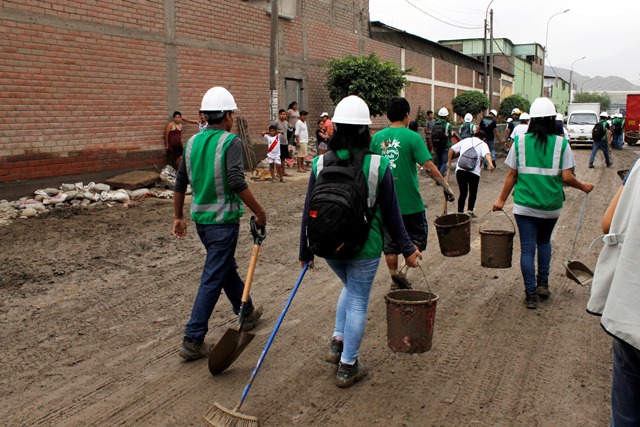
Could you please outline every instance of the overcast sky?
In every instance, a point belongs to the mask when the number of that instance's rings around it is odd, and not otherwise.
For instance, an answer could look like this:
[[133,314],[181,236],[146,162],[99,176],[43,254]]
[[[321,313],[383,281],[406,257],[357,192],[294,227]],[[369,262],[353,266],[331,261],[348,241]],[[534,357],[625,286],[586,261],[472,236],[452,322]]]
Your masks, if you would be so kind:
[[[536,42],[544,47],[547,27],[548,31],[547,65],[570,69],[573,62],[586,55],[586,59],[575,62],[573,71],[589,77],[602,76],[620,76],[640,86],[640,0],[623,0],[604,2],[592,0],[547,0],[521,1],[494,0],[490,7],[494,12],[494,38],[509,38],[515,44],[520,44]],[[369,0],[371,21],[378,21],[432,41],[466,38],[482,38],[485,15],[490,0]],[[569,8],[566,13],[550,17]]]

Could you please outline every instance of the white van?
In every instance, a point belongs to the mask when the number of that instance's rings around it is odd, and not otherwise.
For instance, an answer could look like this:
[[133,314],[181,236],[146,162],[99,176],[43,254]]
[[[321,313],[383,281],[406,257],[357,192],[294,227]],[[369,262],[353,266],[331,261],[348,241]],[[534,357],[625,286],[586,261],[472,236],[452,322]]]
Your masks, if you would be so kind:
[[598,114],[592,111],[584,110],[578,110],[570,113],[567,118],[567,128],[569,136],[569,142],[573,144],[580,143],[593,144],[592,133],[593,128],[598,121]]

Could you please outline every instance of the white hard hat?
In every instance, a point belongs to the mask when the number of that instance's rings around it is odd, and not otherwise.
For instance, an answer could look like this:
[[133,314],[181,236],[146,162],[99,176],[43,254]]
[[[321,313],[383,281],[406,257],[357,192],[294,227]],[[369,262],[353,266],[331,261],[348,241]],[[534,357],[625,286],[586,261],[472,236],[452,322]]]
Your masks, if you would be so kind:
[[508,118],[506,122],[509,123],[513,121],[513,119],[512,118]]
[[549,98],[545,97],[540,97],[535,100],[532,104],[530,110],[530,118],[551,117],[555,117],[557,112],[553,103]]
[[[205,112],[218,112],[219,114],[214,114],[212,116],[222,117],[224,112],[237,110],[237,106],[233,97],[229,91],[223,87],[217,86],[219,87],[213,87],[207,91],[202,100],[201,108],[200,109]],[[209,114],[210,118],[212,114]]]
[[342,99],[336,106],[332,122],[340,124],[367,125],[371,124],[371,118],[368,106],[361,98],[355,95],[351,95]]
[[530,119],[530,115],[528,113],[524,112],[520,115],[520,120],[523,121],[528,120]]
[[471,122],[473,120],[473,116],[469,113],[465,114],[464,118],[464,122]]
[[322,117],[327,117],[329,116],[328,112],[324,112],[319,116]]
[[607,117],[609,116],[607,112],[606,111],[602,111],[604,112],[601,112],[599,116],[602,117]]
[[556,120],[563,120],[563,115],[561,113],[557,113],[556,116]]
[[445,117],[449,115],[447,108],[443,107],[438,111],[438,116]]
[[491,109],[489,113],[492,114],[497,117],[498,115],[497,111],[495,109]]
[[519,115],[521,114],[521,110],[518,108],[514,108],[511,113],[511,115],[515,115],[513,114]]
[[618,118],[623,118],[623,117],[622,113],[617,113],[616,116]]

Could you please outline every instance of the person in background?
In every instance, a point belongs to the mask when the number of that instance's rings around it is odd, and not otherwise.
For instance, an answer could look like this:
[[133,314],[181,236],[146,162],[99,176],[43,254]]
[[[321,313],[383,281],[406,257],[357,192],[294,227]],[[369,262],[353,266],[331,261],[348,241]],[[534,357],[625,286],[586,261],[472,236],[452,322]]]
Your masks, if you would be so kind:
[[[551,244],[551,235],[558,219],[565,199],[563,183],[587,193],[593,191],[593,184],[578,181],[571,171],[574,164],[572,152],[567,139],[555,135],[555,107],[551,100],[545,97],[534,100],[529,113],[531,119],[527,135],[515,139],[505,162],[509,169],[501,194],[492,206],[494,211],[503,209],[507,199],[513,190],[514,204],[513,211],[519,231],[521,246],[521,256],[520,261],[525,290],[525,304],[528,309],[537,309],[538,297],[546,298],[550,295],[549,278],[552,251]],[[535,262],[536,250],[538,259],[537,274]]]
[[[201,106],[208,123],[207,129],[191,137],[188,142],[177,173],[174,194],[174,212],[172,234],[180,240],[186,237],[187,228],[184,216],[185,193],[189,182],[192,188],[191,216],[200,239],[206,250],[206,257],[199,287],[190,317],[184,329],[184,336],[179,353],[180,358],[190,361],[209,356],[209,347],[204,343],[210,317],[223,290],[231,303],[234,314],[239,314],[244,284],[238,274],[235,254],[239,231],[239,220],[243,213],[243,202],[254,212],[256,225],[263,228],[266,224],[266,213],[253,195],[245,180],[242,157],[242,141],[230,132],[235,121],[234,112],[237,108],[234,98],[224,87],[212,87],[203,97]],[[262,307],[256,307],[250,298],[245,307],[246,313],[242,326],[243,330],[248,331],[257,326],[262,314]]]
[[271,181],[275,183],[276,177],[276,170],[279,177],[280,182],[284,182],[284,166],[282,165],[280,153],[280,145],[279,138],[283,137],[282,135],[277,133],[277,127],[274,125],[270,125],[268,133],[261,132],[267,144],[267,156],[270,172],[272,177]]
[[[409,122],[410,104],[405,98],[397,96],[389,99],[387,103],[387,117],[391,123],[390,126],[378,132],[373,136],[370,148],[374,153],[379,154],[388,159],[391,172],[394,182],[403,223],[411,240],[420,251],[426,250],[428,235],[428,226],[426,218],[426,208],[419,187],[417,165],[420,165],[429,172],[432,179],[444,189],[445,196],[450,202],[455,200],[454,194],[434,164],[421,136],[407,128]],[[397,274],[398,264],[398,255],[403,252],[389,233],[385,232],[384,245],[385,259],[392,278]],[[395,279],[392,286],[396,285]]]
[[431,138],[431,133],[435,124],[435,121],[433,117],[433,111],[428,109],[427,113],[427,117],[424,124],[424,127],[428,150],[432,156],[436,155],[434,150],[433,145]]
[[441,175],[445,177],[447,160],[448,150],[451,145],[451,138],[452,132],[451,125],[447,119],[449,114],[447,108],[443,107],[438,111],[438,118],[435,122],[431,135],[432,142],[436,153],[435,157],[438,165],[438,169]]
[[333,134],[334,130],[334,126],[332,122],[329,118],[329,114],[327,112],[323,112],[320,117],[323,121],[323,130],[327,137],[327,141]]
[[277,133],[279,136],[280,149],[280,153],[282,172],[282,176],[291,176],[285,172],[286,159],[290,158],[289,154],[287,134],[288,130],[287,111],[283,109],[279,109],[278,117],[271,125],[276,126]]
[[304,162],[305,158],[308,154],[308,143],[309,139],[308,128],[306,123],[308,112],[304,110],[300,112],[300,119],[296,122],[295,129],[296,152],[297,164],[298,168],[297,172],[308,172],[309,170],[305,168]]
[[597,153],[600,149],[603,153],[605,158],[606,167],[610,167],[612,164],[610,157],[609,146],[611,142],[611,133],[609,124],[607,119],[609,114],[605,112],[601,112],[599,121],[604,129],[604,136],[598,139],[593,141],[592,151],[589,160],[588,168],[594,168],[594,161]]
[[562,136],[564,137],[568,137],[568,135],[564,127],[563,118],[562,114],[561,113],[557,113],[556,118],[556,135]]
[[411,130],[415,132],[418,132],[419,126],[418,127],[418,122],[415,120],[409,122],[408,127]]
[[183,154],[182,136],[183,120],[181,112],[175,111],[173,114],[173,119],[166,125],[165,130],[164,138],[166,150],[174,165],[178,168],[178,166]]
[[198,126],[199,132],[201,132],[207,128],[208,124],[204,116],[204,112],[201,110],[199,111],[199,115]]
[[507,121],[507,125],[505,129],[504,140],[509,148],[512,141],[510,141],[511,135],[514,129],[520,122],[520,116],[522,113],[519,108],[514,108],[511,113],[510,120]]
[[328,144],[328,136],[325,132],[324,127],[325,120],[322,118],[320,118],[317,123],[316,133],[317,149],[317,154],[320,155],[324,154],[328,148],[327,142]]
[[477,161],[474,170],[466,170],[457,165],[455,173],[460,192],[458,199],[458,213],[464,213],[465,202],[468,194],[468,216],[475,218],[474,210],[478,189],[481,172],[480,169],[481,159],[484,158],[489,162],[489,169],[492,173],[494,168],[489,149],[485,141],[487,136],[481,131],[477,131],[473,137],[466,138],[455,144],[449,150],[447,167],[450,168],[452,160],[472,148],[476,151]]
[[640,278],[637,273],[637,255],[640,250],[640,234],[636,232],[640,227],[640,167],[636,161],[625,178],[604,214],[602,220],[602,230],[606,235],[605,244],[598,258],[591,287],[591,294],[587,307],[587,312],[601,317],[600,325],[612,337],[613,359],[611,393],[611,426],[640,426],[640,341]]
[[[496,138],[500,143],[499,134],[497,128],[497,111],[493,109],[488,113],[490,114],[484,116],[480,122],[479,127],[485,133],[487,137],[486,142],[489,147],[494,167],[496,166],[495,149],[495,142]],[[484,159],[484,169],[488,171],[488,162]]]
[[287,111],[288,128],[287,135],[287,140],[289,145],[295,146],[295,128],[296,124],[300,117],[300,114],[298,108],[298,104],[296,101],[292,101],[289,105]]
[[513,130],[510,136],[510,142],[507,148],[510,149],[513,141],[518,136],[524,136],[528,131],[530,117],[528,113],[524,112],[520,116],[520,122]]
[[623,145],[623,137],[625,122],[624,124],[624,119],[621,113],[618,113],[613,116],[611,131],[612,139],[611,147],[622,151]]
[[476,131],[476,126],[473,122],[473,117],[471,113],[466,113],[464,117],[464,122],[460,129],[460,140],[473,137]]
[[[404,227],[398,206],[393,178],[391,174],[388,159],[375,154],[366,154],[362,170],[367,179],[367,185],[376,185],[377,205],[368,237],[363,247],[353,258],[345,260],[336,260],[326,259],[327,263],[344,285],[337,303],[333,337],[325,360],[339,366],[334,383],[341,388],[349,387],[366,376],[366,370],[360,359],[360,347],[365,329],[369,300],[378,267],[383,246],[383,223],[387,225],[390,235],[400,248],[409,266],[416,267],[421,254],[411,242]],[[348,159],[360,150],[368,150],[371,138],[368,126],[371,122],[368,106],[361,98],[351,95],[340,101],[336,107],[333,120],[337,125],[335,132],[329,143],[329,147],[340,159]],[[314,256],[307,245],[306,228],[309,215],[310,196],[320,172],[319,165],[325,164],[325,154],[314,158],[305,201],[301,227],[299,260],[302,267],[306,261],[313,267]]]

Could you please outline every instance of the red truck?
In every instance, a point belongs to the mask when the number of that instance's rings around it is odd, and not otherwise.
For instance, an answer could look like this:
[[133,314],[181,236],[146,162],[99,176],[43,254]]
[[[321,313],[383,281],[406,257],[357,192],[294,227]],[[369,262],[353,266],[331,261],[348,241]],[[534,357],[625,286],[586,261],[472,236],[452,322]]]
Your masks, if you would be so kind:
[[632,131],[638,132],[640,124],[640,94],[628,94],[627,96],[625,118],[625,132]]

